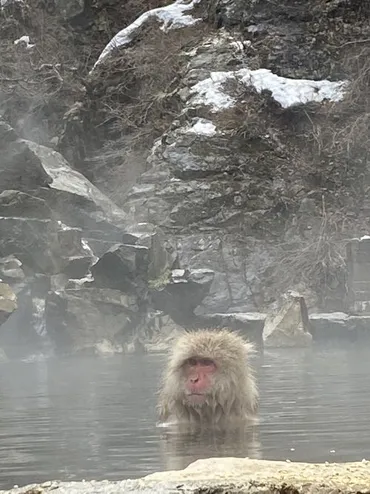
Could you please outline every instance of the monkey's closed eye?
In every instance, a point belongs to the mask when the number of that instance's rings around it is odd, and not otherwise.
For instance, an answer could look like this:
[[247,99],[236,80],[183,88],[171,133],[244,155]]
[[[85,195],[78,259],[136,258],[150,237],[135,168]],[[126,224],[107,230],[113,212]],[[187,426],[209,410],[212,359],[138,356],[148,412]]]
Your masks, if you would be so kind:
[[199,363],[204,366],[210,366],[214,365],[214,363],[211,359],[203,358],[204,359],[199,359]]
[[187,364],[191,366],[196,366],[197,364],[197,359],[195,358],[190,358],[187,360]]

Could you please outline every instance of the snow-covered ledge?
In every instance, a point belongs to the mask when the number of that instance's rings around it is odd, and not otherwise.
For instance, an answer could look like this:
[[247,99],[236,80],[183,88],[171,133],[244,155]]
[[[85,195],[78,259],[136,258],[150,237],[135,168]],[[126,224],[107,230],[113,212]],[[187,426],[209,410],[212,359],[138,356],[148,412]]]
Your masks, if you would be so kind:
[[130,480],[115,482],[49,482],[39,485],[32,485],[21,488],[15,488],[10,491],[0,491],[0,493],[25,494],[27,491],[40,494],[55,490],[59,494],[109,494],[136,493],[157,494],[194,493],[204,490],[208,493],[233,493],[254,494],[258,493],[271,494],[293,492],[300,494],[319,493],[364,494],[369,492],[370,478],[370,462],[363,460],[362,462],[337,464],[333,463],[317,464],[243,459],[237,458],[217,458],[213,459],[199,460],[183,470],[156,473],[137,480]]
[[200,21],[202,19],[196,19],[189,13],[200,0],[193,0],[189,1],[185,0],[175,0],[175,2],[164,7],[155,8],[144,13],[135,20],[132,24],[118,32],[110,41],[103,50],[94,66],[95,68],[113,49],[127,45],[131,42],[141,27],[149,21],[154,19],[161,23],[161,30],[165,31],[190,26]]

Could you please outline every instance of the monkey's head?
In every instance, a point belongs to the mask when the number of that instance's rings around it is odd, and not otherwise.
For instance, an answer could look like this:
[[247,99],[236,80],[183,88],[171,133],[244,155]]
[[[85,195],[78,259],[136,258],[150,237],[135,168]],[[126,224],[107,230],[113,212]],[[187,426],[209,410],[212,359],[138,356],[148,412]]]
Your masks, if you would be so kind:
[[162,409],[164,397],[164,404],[169,409],[185,410],[205,415],[205,409],[209,418],[216,413],[223,415],[233,412],[235,416],[245,412],[246,396],[250,402],[252,410],[255,398],[256,390],[250,368],[248,364],[248,355],[253,349],[253,345],[247,343],[237,334],[224,329],[222,330],[200,330],[183,334],[174,345],[167,367],[162,394]]

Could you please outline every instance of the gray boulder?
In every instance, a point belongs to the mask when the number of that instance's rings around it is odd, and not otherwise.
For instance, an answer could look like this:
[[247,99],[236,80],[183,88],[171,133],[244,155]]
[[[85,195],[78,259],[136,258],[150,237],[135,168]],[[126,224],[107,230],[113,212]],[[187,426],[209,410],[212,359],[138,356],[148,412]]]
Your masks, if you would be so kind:
[[0,278],[5,281],[11,284],[23,281],[25,277],[24,272],[22,268],[22,262],[14,256],[12,255],[0,259]]
[[148,268],[149,263],[148,256],[148,248],[140,245],[118,244],[109,249],[91,268],[91,272],[94,279],[94,286],[120,290],[125,293],[134,293],[143,292],[147,286]]
[[0,188],[0,192],[7,191],[2,195],[0,200],[8,217],[27,217],[35,219],[48,219],[52,216],[70,226],[81,228],[94,238],[118,241],[122,233],[122,229],[126,224],[127,215],[80,173],[72,168],[60,153],[31,141],[21,139],[9,125],[0,120],[0,146],[2,150],[2,157],[0,168],[2,178]]
[[178,269],[173,269],[167,276],[152,283],[150,294],[153,307],[165,313],[169,314],[175,323],[181,326],[188,326],[193,324],[196,317],[195,310],[208,294],[214,278],[214,271],[207,269],[196,269],[192,270]]
[[59,292],[50,292],[46,300],[46,326],[56,354],[87,352],[96,354],[100,345],[122,351],[122,345],[129,341],[141,315],[139,311],[139,302],[136,296],[124,294],[120,291],[107,288],[98,288],[88,287],[88,282],[78,288],[69,289]]
[[285,302],[277,314],[269,314],[266,318],[263,330],[263,339],[265,347],[303,347],[310,346],[312,342],[312,336],[310,332],[310,325],[308,317],[307,310],[303,297],[298,294],[288,294],[286,298]]
[[44,275],[30,275],[12,285],[13,290],[16,294],[17,298],[17,308],[4,323],[1,327],[0,336],[0,345],[5,351],[10,358],[22,358],[42,353],[47,355],[51,352],[49,341],[45,325],[45,299],[50,287],[50,281],[48,276]]
[[207,314],[197,318],[197,325],[208,327],[221,328],[226,327],[237,331],[251,341],[255,342],[257,345],[262,346],[262,339],[264,325],[266,318],[266,314],[255,312],[253,313],[223,313]]
[[17,308],[17,298],[15,294],[11,288],[7,283],[0,282],[0,327],[4,323]]

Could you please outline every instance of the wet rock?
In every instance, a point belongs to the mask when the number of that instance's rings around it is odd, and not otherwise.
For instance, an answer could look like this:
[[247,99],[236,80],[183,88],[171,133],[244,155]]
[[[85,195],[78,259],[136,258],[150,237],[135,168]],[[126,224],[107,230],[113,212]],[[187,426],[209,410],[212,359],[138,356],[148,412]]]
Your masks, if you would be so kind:
[[[62,221],[71,226],[78,226],[86,228],[91,228],[103,225],[120,228],[126,225],[126,214],[119,208],[88,180],[81,174],[70,167],[67,161],[63,158],[61,154],[49,148],[42,146],[31,141],[26,141],[28,146],[47,174],[50,180],[48,189],[44,190],[42,194],[52,208],[60,214]],[[77,218],[90,220],[88,225],[75,224]],[[54,195],[50,191],[57,191]]]
[[269,347],[303,347],[310,346],[312,342],[312,336],[310,332],[310,325],[306,306],[303,298],[298,294],[289,294],[283,306],[276,315],[268,315],[266,318],[263,331],[263,336],[264,346]]
[[365,342],[369,341],[370,337],[370,316],[368,315],[359,316],[355,315],[351,315],[348,319],[348,336],[351,342],[352,341]]
[[70,228],[58,221],[58,229],[54,240],[51,245],[52,250],[60,259],[60,266],[59,270],[61,274],[65,274],[69,278],[77,279],[82,278],[87,275],[90,267],[97,259],[90,248],[88,244],[82,237],[82,230],[78,228]]
[[2,326],[0,334],[0,345],[5,351],[10,358],[22,358],[42,353],[48,355],[50,351],[49,342],[45,326],[45,299],[50,288],[50,280],[48,276],[42,275],[29,275],[20,283],[12,284],[13,289],[16,293],[18,302],[18,308],[8,319]]
[[201,269],[188,270],[182,269],[176,269],[171,271],[168,278],[161,280],[157,280],[156,284],[152,283],[151,298],[154,307],[169,315],[177,324],[186,326],[193,323],[195,316],[195,310],[206,296],[213,282],[214,274],[213,270]]
[[78,257],[69,258],[66,266],[62,270],[66,277],[70,279],[81,279],[87,276],[92,263],[91,257],[87,256],[80,256]]
[[0,195],[0,204],[1,216],[10,217],[26,217],[36,219],[51,219],[53,214],[51,209],[44,200],[22,191],[16,190],[4,190]]
[[125,293],[136,293],[144,291],[147,284],[148,268],[148,248],[144,246],[139,245],[117,244],[111,248],[92,266],[91,271],[94,281],[94,286],[120,290]]
[[205,327],[211,327],[218,328],[227,327],[238,332],[257,344],[262,346],[262,338],[263,330],[266,318],[266,314],[254,312],[256,313],[218,313],[206,315],[197,318],[197,325],[201,325]]
[[65,291],[56,293],[49,292],[46,302],[46,328],[58,354],[95,351],[98,345],[104,340],[108,341],[114,347],[123,343],[129,339],[133,330],[137,325],[140,318],[138,300],[136,296],[126,295],[117,290],[88,287],[82,286],[75,289],[65,289]]
[[88,180],[82,174],[71,168],[61,154],[51,149],[33,142],[19,138],[8,124],[0,120],[0,140],[3,150],[1,166],[2,173],[0,205],[4,205],[4,210],[7,217],[29,217],[35,219],[50,219],[53,213],[56,218],[73,227],[80,227],[94,237],[94,232],[99,239],[107,235],[110,240],[116,234],[116,241],[122,234],[122,229],[126,224],[126,213],[119,208]]
[[0,278],[10,283],[14,282],[13,283],[24,280],[25,276],[24,272],[22,268],[22,262],[14,256],[12,255],[0,259]]
[[0,255],[5,257],[12,255],[16,256],[22,263],[29,273],[34,273],[55,274],[61,272],[77,259],[83,259],[83,264],[90,264],[94,258],[93,254],[83,244],[80,231],[71,229],[67,229],[57,221],[50,219],[35,219],[24,217],[0,217]]
[[148,314],[147,320],[145,324],[147,329],[146,333],[147,337],[143,340],[146,352],[150,353],[163,352],[167,351],[171,346],[176,338],[183,332],[183,328],[174,322],[171,317],[160,311],[156,311]]
[[169,270],[172,269],[177,259],[176,252],[167,240],[165,235],[160,228],[148,223],[138,223],[127,227],[125,234],[123,236],[123,242],[129,244],[136,244],[138,243],[148,249],[148,276],[149,280],[156,280]]
[[46,187],[53,181],[47,173],[40,162],[28,146],[26,141],[20,140],[13,129],[7,124],[0,119],[0,143],[2,151],[2,158],[0,167],[1,173],[1,179],[0,190],[1,192],[8,189],[14,189],[28,193],[38,187]]
[[349,315],[341,312],[334,312],[332,313],[313,313],[309,316],[312,328],[313,336],[315,340],[349,340]]
[[0,282],[0,325],[4,324],[5,322],[10,316],[17,308],[17,298],[15,294],[7,283]]
[[58,229],[58,225],[56,221],[45,219],[39,219],[4,217],[0,217],[0,255],[4,257],[11,255],[16,256],[27,268],[40,273],[54,273],[58,271],[58,263],[53,254],[50,247],[56,234]]
[[314,339],[318,341],[326,341],[359,342],[367,342],[370,338],[370,315],[352,315],[341,312],[334,312],[330,313],[313,313],[309,315]]

